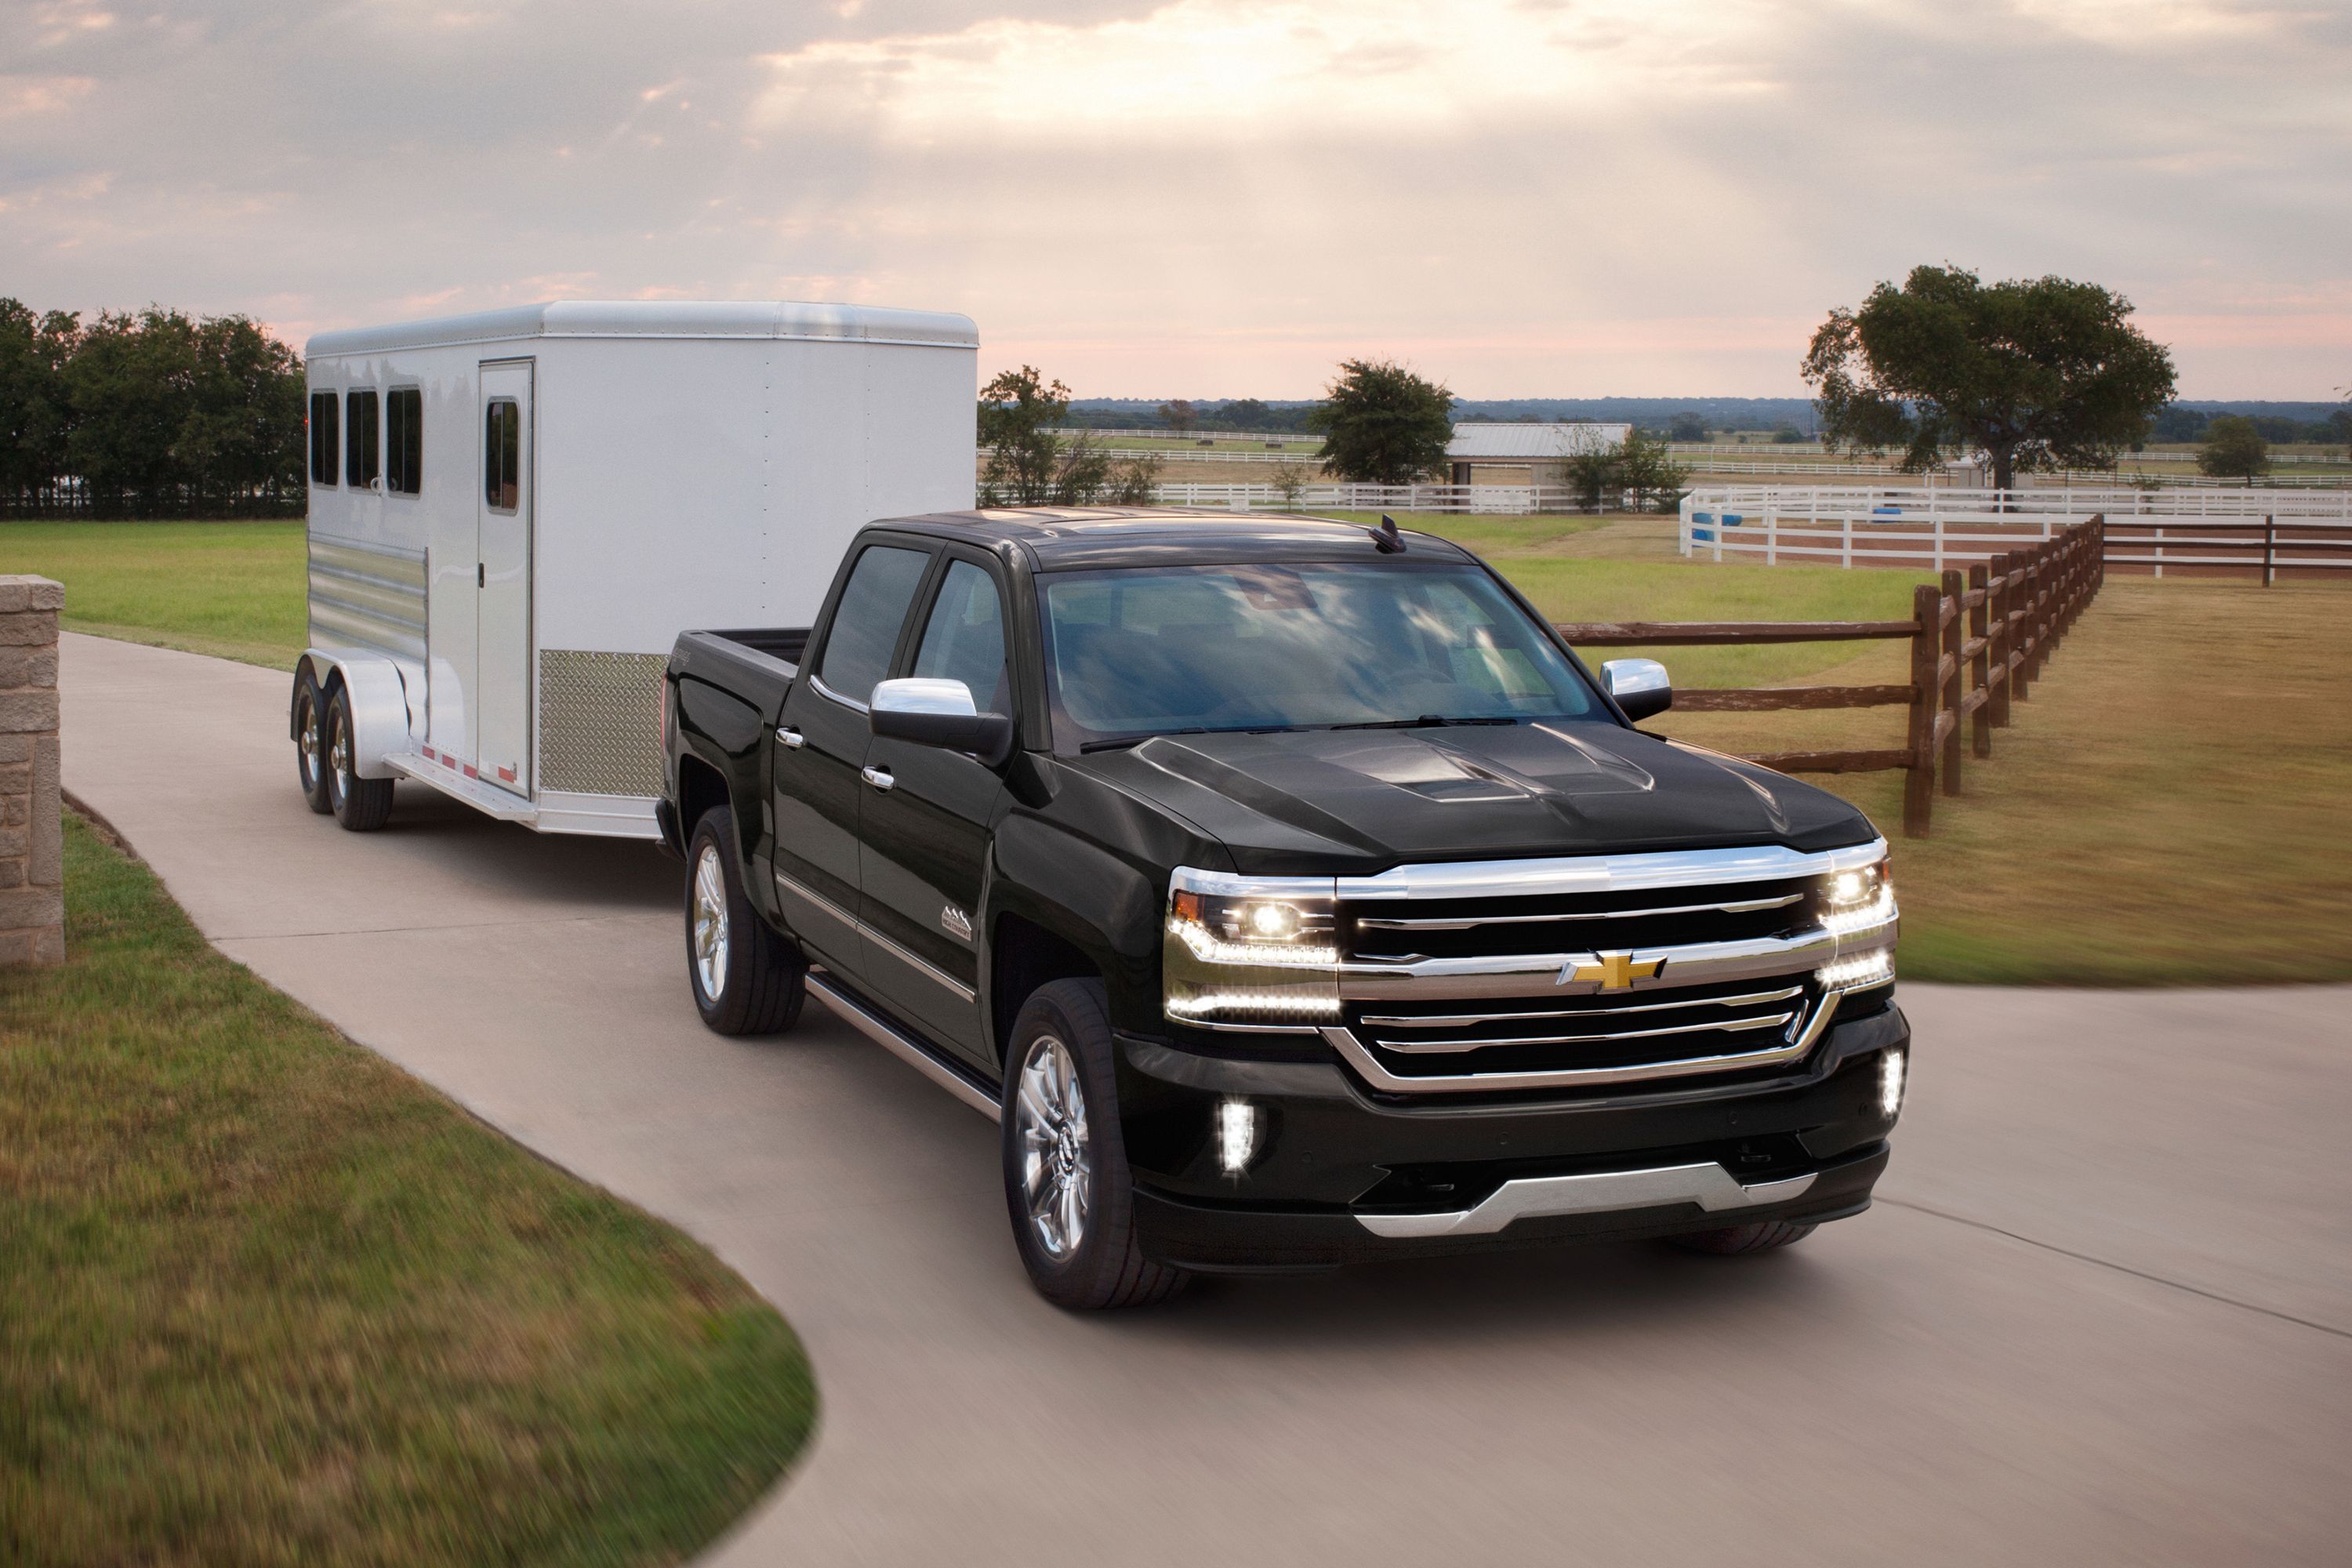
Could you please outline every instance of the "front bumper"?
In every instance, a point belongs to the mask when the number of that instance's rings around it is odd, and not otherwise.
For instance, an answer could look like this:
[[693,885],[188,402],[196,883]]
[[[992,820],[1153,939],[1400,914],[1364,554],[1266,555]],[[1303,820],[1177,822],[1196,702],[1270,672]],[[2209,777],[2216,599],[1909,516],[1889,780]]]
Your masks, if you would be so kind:
[[[1141,1037],[1118,1038],[1122,1131],[1137,1184],[1137,1220],[1143,1250],[1159,1260],[1204,1271],[1322,1268],[1367,1259],[1582,1239],[1645,1237],[1769,1220],[1819,1222],[1861,1212],[1885,1162],[1892,1121],[1880,1110],[1880,1062],[1885,1051],[1909,1048],[1908,1025],[1894,1006],[1830,1027],[1799,1070],[1759,1082],[1660,1086],[1644,1093],[1534,1101],[1467,1103],[1372,1095],[1339,1063],[1206,1055]],[[1225,1171],[1217,1124],[1221,1106],[1246,1101],[1256,1133],[1248,1161],[1237,1173]]]

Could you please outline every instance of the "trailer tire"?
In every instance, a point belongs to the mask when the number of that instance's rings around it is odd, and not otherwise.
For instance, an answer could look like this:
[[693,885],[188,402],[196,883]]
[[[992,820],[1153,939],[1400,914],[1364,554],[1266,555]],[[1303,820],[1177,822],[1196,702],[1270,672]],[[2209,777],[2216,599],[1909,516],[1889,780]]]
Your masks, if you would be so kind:
[[1803,1239],[1816,1228],[1814,1225],[1784,1221],[1769,1221],[1669,1237],[1670,1244],[1684,1250],[1717,1256],[1742,1256],[1783,1248]]
[[1016,1248],[1036,1290],[1065,1309],[1086,1310],[1148,1306],[1167,1300],[1188,1283],[1189,1272],[1146,1257],[1136,1234],[1133,1184],[1116,1100],[1116,1068],[1105,988],[1098,979],[1050,981],[1028,996],[1015,1019],[1005,1060],[1000,1121],[1003,1186]]
[[289,724],[297,745],[298,783],[310,810],[319,815],[330,815],[333,809],[327,784],[324,702],[318,683],[307,665],[296,678]]
[[388,779],[363,779],[352,771],[354,736],[349,695],[340,683],[327,693],[324,784],[331,810],[341,826],[348,831],[365,832],[380,829],[390,816],[394,803],[394,781]]
[[688,842],[684,921],[689,985],[701,1020],[714,1032],[730,1036],[772,1035],[790,1029],[804,1005],[806,961],[796,946],[782,936],[753,909],[742,887],[737,838],[730,808],[718,805],[697,820]]

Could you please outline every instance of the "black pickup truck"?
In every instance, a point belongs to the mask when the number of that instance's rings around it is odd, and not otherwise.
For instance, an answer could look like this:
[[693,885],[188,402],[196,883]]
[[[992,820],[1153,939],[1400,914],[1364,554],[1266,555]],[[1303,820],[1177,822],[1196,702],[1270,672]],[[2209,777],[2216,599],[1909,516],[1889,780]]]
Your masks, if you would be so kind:
[[1472,554],[1433,536],[1315,519],[1101,510],[991,510],[886,521],[857,536],[814,628],[688,633],[667,666],[663,833],[688,867],[685,930],[691,993],[706,1024],[730,1035],[788,1029],[809,993],[1002,1127],[1003,1177],[1016,1246],[1040,1291],[1062,1305],[1099,1309],[1161,1299],[1192,1273],[1329,1267],[1356,1259],[1570,1238],[1661,1237],[1718,1254],[1763,1251],[1866,1207],[1902,1099],[1909,1031],[1892,997],[1896,915],[1882,838],[1853,806],[1780,774],[1633,728],[1672,700],[1664,670],[1648,660],[1613,660],[1596,678],[1523,597]]

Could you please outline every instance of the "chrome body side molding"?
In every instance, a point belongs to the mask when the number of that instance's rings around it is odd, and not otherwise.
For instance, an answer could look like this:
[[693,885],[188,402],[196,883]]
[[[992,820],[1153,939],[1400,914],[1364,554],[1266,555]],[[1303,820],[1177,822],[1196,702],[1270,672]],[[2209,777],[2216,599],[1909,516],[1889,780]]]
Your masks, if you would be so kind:
[[1360,1226],[1385,1238],[1420,1238],[1496,1234],[1518,1219],[1600,1213],[1693,1204],[1709,1213],[1727,1213],[1789,1202],[1802,1195],[1817,1180],[1813,1173],[1751,1185],[1741,1184],[1718,1163],[1706,1163],[1620,1172],[1594,1173],[1510,1180],[1470,1209],[1412,1215],[1358,1215]]

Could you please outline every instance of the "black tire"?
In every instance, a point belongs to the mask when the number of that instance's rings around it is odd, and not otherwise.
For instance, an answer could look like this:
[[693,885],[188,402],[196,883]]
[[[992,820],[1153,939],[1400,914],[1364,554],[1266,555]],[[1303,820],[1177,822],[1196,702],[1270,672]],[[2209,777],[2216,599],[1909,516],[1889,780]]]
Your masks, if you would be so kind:
[[375,831],[383,826],[393,809],[394,784],[391,779],[362,779],[349,770],[353,748],[353,730],[347,690],[338,683],[328,694],[326,707],[324,786],[331,811],[343,829],[355,832]]
[[1816,1227],[1813,1224],[1781,1221],[1770,1221],[1675,1236],[1668,1238],[1673,1245],[1686,1251],[1719,1256],[1740,1256],[1769,1251],[1790,1246],[1809,1236]]
[[[1136,1241],[1132,1183],[1118,1115],[1112,1040],[1104,989],[1099,981],[1072,979],[1051,982],[1030,995],[1016,1018],[1007,1052],[1001,1119],[1001,1151],[1008,1214],[1023,1262],[1039,1293],[1063,1308],[1086,1310],[1145,1306],[1168,1299],[1188,1281],[1184,1270],[1147,1259]],[[1033,1055],[1049,1042],[1060,1042],[1066,1064],[1074,1068],[1082,1116],[1065,1120],[1072,1134],[1056,1166],[1056,1141],[1046,1130],[1055,1123],[1024,1108],[1024,1079]],[[1052,1173],[1073,1164],[1069,1150],[1084,1145],[1085,1193],[1074,1246],[1051,1247],[1033,1213],[1031,1192],[1055,1190]]]
[[297,677],[292,700],[290,726],[296,740],[298,784],[311,811],[323,816],[334,810],[327,787],[325,761],[327,747],[324,732],[324,702],[317,682],[307,668]]
[[[752,907],[741,885],[736,834],[730,807],[715,807],[698,819],[688,841],[684,916],[688,983],[702,1022],[715,1032],[730,1036],[770,1035],[791,1028],[805,1003],[805,959],[795,945],[777,932]],[[719,885],[715,929],[703,925],[702,879],[714,873]],[[705,981],[702,943],[715,938],[711,967],[717,993]]]

